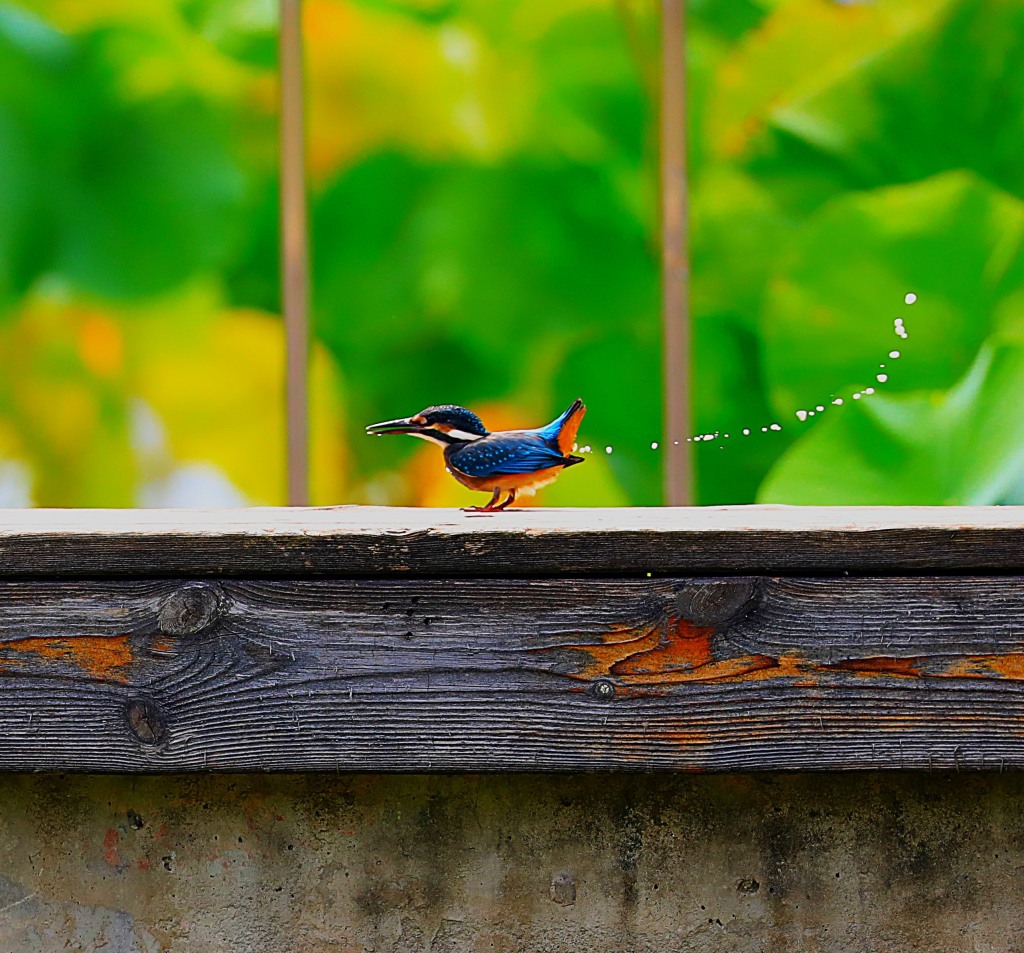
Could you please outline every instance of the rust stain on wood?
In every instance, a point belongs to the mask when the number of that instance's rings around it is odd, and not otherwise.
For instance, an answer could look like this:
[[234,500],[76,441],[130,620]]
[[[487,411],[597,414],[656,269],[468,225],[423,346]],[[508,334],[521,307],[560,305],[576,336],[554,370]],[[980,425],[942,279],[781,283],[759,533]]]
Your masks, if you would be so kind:
[[706,665],[712,661],[711,639],[714,632],[713,627],[698,627],[685,620],[673,617],[640,628],[623,626],[615,628],[601,636],[601,643],[568,646],[587,653],[592,660],[577,677],[590,679],[609,676],[641,676],[643,682],[650,675],[660,675],[674,671],[690,672]]
[[[0,643],[0,651],[5,652],[31,653],[48,660],[69,661],[96,678],[122,681],[126,681],[125,670],[134,658],[128,635],[104,637],[86,636],[70,638],[29,637]],[[3,664],[22,663],[18,658],[3,658]]]
[[590,658],[572,678],[584,680],[613,678],[625,697],[641,697],[644,687],[668,686],[685,683],[727,683],[773,679],[791,679],[794,687],[811,690],[828,684],[828,678],[840,672],[860,678],[1000,677],[1024,680],[1024,653],[999,656],[975,656],[940,666],[930,665],[928,657],[865,656],[826,662],[809,659],[795,652],[772,655],[756,653],[729,655],[725,638],[715,645],[715,626],[699,626],[676,615],[638,626],[617,625],[601,636],[598,644],[577,643],[558,647],[584,653]]
[[1010,653],[1003,655],[979,655],[967,656],[954,662],[948,667],[945,674],[952,677],[981,678],[997,677],[1012,680],[1024,680],[1024,653]]
[[[707,665],[713,660],[711,640],[715,630],[711,627],[700,627],[680,618],[670,618],[666,626],[657,626],[653,633],[653,644],[629,655],[614,663],[609,670],[613,675],[642,675],[652,673],[666,673],[680,671],[689,672]],[[652,641],[652,636],[648,636],[648,641]]]
[[922,659],[913,657],[909,658],[879,656],[871,657],[847,659],[821,666],[826,669],[836,669],[864,676],[875,676],[879,675],[907,677],[922,677]]
[[715,660],[712,641],[715,631],[714,626],[698,626],[686,619],[672,616],[641,627],[617,626],[602,636],[599,644],[576,644],[562,647],[586,653],[591,660],[574,678],[590,680],[605,677],[615,678],[622,686],[651,685],[668,685],[687,682],[733,681],[758,677],[782,677],[809,676],[802,660],[794,656],[773,657],[759,654],[748,654]]
[[173,641],[169,638],[163,635],[156,635],[150,644],[150,649],[153,654],[162,656],[174,654],[175,647]]
[[[659,728],[637,732],[623,732],[616,736],[628,745],[634,743],[644,745],[654,742],[666,742],[686,748],[699,747],[708,747],[711,743],[708,731],[669,727]],[[646,746],[641,753],[641,757],[647,758]]]

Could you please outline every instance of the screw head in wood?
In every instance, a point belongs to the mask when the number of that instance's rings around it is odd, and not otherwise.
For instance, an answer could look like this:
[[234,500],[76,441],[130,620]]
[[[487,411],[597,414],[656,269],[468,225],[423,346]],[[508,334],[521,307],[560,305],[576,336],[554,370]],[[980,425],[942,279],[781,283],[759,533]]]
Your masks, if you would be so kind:
[[219,586],[207,583],[190,583],[181,587],[166,598],[159,610],[158,623],[161,633],[172,636],[185,636],[194,635],[209,627],[220,614],[222,600]]
[[614,683],[608,679],[598,679],[592,683],[589,690],[592,695],[600,700],[610,700],[614,697],[616,690]]
[[160,709],[152,702],[146,699],[133,699],[127,707],[126,716],[129,728],[141,744],[149,746],[160,744],[166,734],[166,722]]

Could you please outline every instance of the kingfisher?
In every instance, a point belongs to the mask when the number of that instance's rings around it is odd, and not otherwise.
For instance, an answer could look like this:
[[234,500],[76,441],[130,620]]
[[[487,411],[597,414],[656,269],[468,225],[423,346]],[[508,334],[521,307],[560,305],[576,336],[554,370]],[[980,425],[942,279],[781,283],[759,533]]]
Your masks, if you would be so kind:
[[491,432],[487,430],[478,416],[464,407],[453,405],[430,406],[410,417],[387,421],[367,426],[366,432],[373,435],[408,434],[442,446],[448,471],[461,484],[473,490],[492,492],[492,496],[487,505],[468,507],[469,511],[488,512],[506,510],[520,495],[528,496],[556,479],[563,469],[582,462],[583,458],[571,454],[586,407],[578,398],[566,411],[548,425],[537,429]]

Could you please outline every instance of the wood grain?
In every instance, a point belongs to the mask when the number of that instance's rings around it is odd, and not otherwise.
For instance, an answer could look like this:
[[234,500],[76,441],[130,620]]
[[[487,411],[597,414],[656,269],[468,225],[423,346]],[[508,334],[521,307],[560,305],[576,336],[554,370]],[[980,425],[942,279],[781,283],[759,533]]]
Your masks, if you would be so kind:
[[1024,766],[1024,577],[929,576],[920,578],[862,577],[595,579],[168,580],[0,582],[0,770],[125,771],[518,771],[665,770],[726,771],[893,768],[1000,769]]
[[770,507],[591,509],[537,509],[488,514],[421,508],[344,507],[320,509],[248,509],[213,511],[77,510],[0,511],[0,578],[83,577],[348,577],[400,574],[431,576],[494,576],[847,572],[859,573],[1024,571],[1024,517],[1018,508],[848,508]]

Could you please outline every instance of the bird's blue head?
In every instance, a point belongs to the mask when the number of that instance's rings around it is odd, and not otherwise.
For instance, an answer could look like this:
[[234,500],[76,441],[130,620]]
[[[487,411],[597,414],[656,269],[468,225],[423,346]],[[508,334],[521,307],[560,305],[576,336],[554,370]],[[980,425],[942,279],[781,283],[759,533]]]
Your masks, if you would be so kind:
[[387,421],[371,425],[366,428],[367,433],[377,435],[402,433],[412,435],[438,443],[444,446],[473,441],[485,436],[489,433],[478,416],[467,409],[456,405],[439,405],[429,407],[410,417]]

